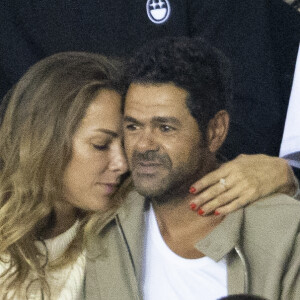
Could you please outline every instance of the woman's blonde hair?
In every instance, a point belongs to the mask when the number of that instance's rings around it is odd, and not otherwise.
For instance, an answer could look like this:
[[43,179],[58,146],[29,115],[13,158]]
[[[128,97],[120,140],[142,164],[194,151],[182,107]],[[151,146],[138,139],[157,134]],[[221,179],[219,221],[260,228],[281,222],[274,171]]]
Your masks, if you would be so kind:
[[[72,151],[72,138],[89,105],[102,88],[114,90],[122,94],[123,90],[122,78],[119,64],[100,55],[82,52],[65,52],[56,54],[42,60],[31,67],[15,86],[4,98],[0,107],[0,258],[3,262],[8,257],[9,269],[2,276],[5,280],[8,291],[17,290],[28,276],[29,272],[34,274],[41,284],[41,288],[47,290],[47,285],[44,274],[45,260],[35,244],[43,235],[43,231],[55,222],[54,207],[54,202],[62,198],[62,178],[65,168],[71,157]],[[68,253],[64,255],[63,262],[68,263],[82,250],[82,227],[80,233],[69,248]]]

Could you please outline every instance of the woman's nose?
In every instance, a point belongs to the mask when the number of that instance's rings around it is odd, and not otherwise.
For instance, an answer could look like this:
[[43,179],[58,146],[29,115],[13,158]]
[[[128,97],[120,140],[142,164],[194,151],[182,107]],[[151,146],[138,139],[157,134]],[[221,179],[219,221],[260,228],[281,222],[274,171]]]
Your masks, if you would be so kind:
[[124,172],[128,171],[128,167],[127,162],[123,148],[121,145],[121,142],[118,142],[113,145],[112,146],[111,157],[110,161],[109,168],[111,171],[120,173],[121,174],[126,173]]

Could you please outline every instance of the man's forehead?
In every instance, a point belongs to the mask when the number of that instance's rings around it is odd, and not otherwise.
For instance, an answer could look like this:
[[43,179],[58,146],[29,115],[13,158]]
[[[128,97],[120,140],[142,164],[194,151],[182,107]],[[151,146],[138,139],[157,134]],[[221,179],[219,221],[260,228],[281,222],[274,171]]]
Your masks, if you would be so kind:
[[189,127],[191,124],[193,127],[196,122],[192,116],[187,106],[186,101],[188,94],[185,90],[178,87],[171,83],[161,84],[138,84],[134,83],[130,87],[128,91],[125,103],[124,117],[124,121],[142,124],[156,124],[167,123],[172,126]]
[[134,109],[148,110],[148,109],[160,111],[160,110],[165,111],[176,112],[176,110],[186,108],[186,101],[188,94],[185,90],[178,87],[171,83],[163,83],[159,84],[149,83],[134,83],[129,86],[125,101],[125,110],[136,110]]

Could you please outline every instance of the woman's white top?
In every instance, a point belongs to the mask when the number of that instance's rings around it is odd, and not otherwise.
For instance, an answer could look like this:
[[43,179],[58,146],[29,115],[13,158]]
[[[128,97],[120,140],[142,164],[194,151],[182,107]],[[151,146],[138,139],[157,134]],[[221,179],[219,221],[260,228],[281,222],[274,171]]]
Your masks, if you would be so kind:
[[[46,279],[51,292],[51,300],[78,300],[83,299],[83,290],[85,267],[86,260],[85,257],[85,251],[83,251],[73,263],[53,271],[46,273]],[[63,233],[54,238],[45,240],[48,253],[48,261],[51,262],[61,256],[75,237],[78,231],[80,225],[79,221],[76,221],[73,226]],[[39,285],[31,280],[35,277],[30,276],[22,288],[20,292],[21,293],[20,298],[14,300],[22,300],[26,299],[31,300],[41,300],[42,297]],[[0,274],[7,268],[7,264],[0,262]],[[36,242],[39,248],[44,249],[44,245],[40,242]],[[27,292],[27,298],[25,297]],[[30,286],[28,287],[29,282]]]

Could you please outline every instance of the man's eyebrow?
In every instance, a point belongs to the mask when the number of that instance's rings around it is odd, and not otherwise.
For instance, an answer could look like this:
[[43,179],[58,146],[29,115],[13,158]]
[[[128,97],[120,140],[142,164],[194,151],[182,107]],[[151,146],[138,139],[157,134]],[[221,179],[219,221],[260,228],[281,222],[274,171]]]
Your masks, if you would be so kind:
[[111,130],[107,129],[100,128],[95,131],[100,132],[102,132],[106,134],[111,135],[113,137],[118,137],[119,135],[119,134]]
[[[181,123],[177,118],[173,117],[164,117],[156,116],[158,117],[153,117],[151,120],[152,123],[171,123],[177,125],[181,125]],[[131,122],[137,124],[141,124],[141,122],[132,117],[128,116],[125,116],[123,120],[126,122]]]
[[152,120],[152,122],[165,123],[171,123],[176,125],[180,125],[181,123],[177,118],[173,117],[153,117]]
[[128,122],[137,123],[135,124],[140,124],[140,122],[134,118],[129,116],[124,116],[123,121]]

